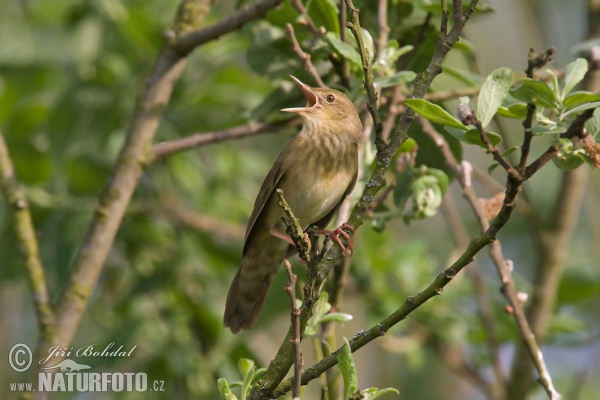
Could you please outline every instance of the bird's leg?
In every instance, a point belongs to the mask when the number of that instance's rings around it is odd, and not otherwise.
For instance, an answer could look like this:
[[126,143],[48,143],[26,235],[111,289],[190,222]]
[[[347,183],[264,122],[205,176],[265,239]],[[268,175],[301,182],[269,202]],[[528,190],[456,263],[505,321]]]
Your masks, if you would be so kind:
[[[342,230],[347,229],[354,232],[354,228],[350,225],[345,223],[339,227],[333,230],[318,229],[318,233],[321,234],[326,235],[334,242],[339,246],[342,252],[346,255],[352,255],[353,249],[350,237],[347,233]],[[343,236],[346,240],[347,245],[347,249],[340,240],[339,235]]]

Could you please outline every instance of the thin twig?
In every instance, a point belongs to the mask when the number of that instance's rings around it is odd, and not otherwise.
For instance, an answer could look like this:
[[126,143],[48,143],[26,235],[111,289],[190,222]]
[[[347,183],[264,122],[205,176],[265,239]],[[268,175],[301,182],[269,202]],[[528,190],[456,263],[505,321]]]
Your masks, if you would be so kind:
[[[481,272],[481,268],[477,262],[473,260],[466,272],[471,279],[473,283],[475,298],[477,305],[479,318],[485,330],[488,349],[492,360],[492,368],[495,379],[495,384],[487,384],[492,387],[486,389],[493,399],[505,399],[505,386],[506,378],[501,366],[499,354],[499,342],[496,333],[496,326],[493,315],[491,303],[489,299],[484,277]],[[463,250],[467,247],[469,242],[466,228],[457,210],[452,197],[447,194],[443,198],[441,206],[445,218],[458,246]]]
[[[593,116],[595,109],[592,108],[584,111],[580,114],[576,118],[565,133],[560,134],[560,138],[566,138],[570,139],[575,138],[583,138],[587,134],[585,131],[585,123]],[[549,148],[525,169],[525,179],[527,179],[537,172],[539,169],[553,158],[557,156],[559,152],[559,148],[551,145]]]
[[188,150],[205,145],[233,139],[238,139],[262,133],[274,133],[286,128],[300,125],[302,122],[302,118],[295,118],[287,120],[271,123],[250,123],[215,132],[199,133],[188,136],[183,138],[156,144],[152,147],[154,155],[157,159],[179,152]]
[[325,88],[326,86],[319,75],[316,69],[312,63],[310,54],[303,51],[295,35],[294,30],[292,25],[288,23],[286,26],[286,32],[288,36],[292,42],[292,49],[304,62],[304,66],[306,71],[314,78],[317,83],[321,88]]
[[516,179],[520,179],[521,175],[517,170],[513,167],[501,156],[499,150],[491,142],[482,126],[481,122],[475,118],[474,124],[480,135],[480,137],[484,144],[487,146],[488,150],[492,155],[495,161],[497,161],[512,177]]
[[310,254],[311,248],[311,242],[308,238],[308,235],[304,234],[303,230],[298,220],[293,213],[293,211],[284,198],[284,194],[282,189],[277,189],[276,193],[279,199],[278,205],[284,210],[284,214],[282,218],[286,226],[286,231],[294,243],[298,251],[299,257],[308,264],[310,264],[311,258]]
[[288,294],[290,301],[291,313],[291,323],[293,330],[293,334],[290,340],[293,345],[294,351],[294,375],[292,389],[292,395],[294,399],[300,397],[301,379],[303,361],[301,351],[300,310],[296,304],[296,298],[295,289],[297,277],[292,271],[290,262],[286,259],[284,262],[285,267],[288,277],[288,282],[284,289]]
[[44,268],[40,259],[38,242],[32,220],[28,202],[19,184],[2,132],[0,130],[0,188],[7,205],[6,209],[13,219],[13,225],[19,249],[22,255],[32,295],[41,337],[51,337],[54,331],[54,312],[51,305]]
[[315,38],[319,38],[323,36],[323,34],[319,28],[315,25],[301,1],[302,0],[291,0],[292,5],[303,17],[303,23],[309,30]]
[[[518,294],[511,276],[511,263],[507,262],[503,257],[499,240],[494,240],[489,247],[490,256],[495,265],[502,282],[502,292],[511,306],[513,316],[524,339],[531,358],[540,376],[540,382],[552,400],[562,398],[554,387],[539,346],[529,326]],[[522,186],[522,180],[508,175],[505,199],[499,214],[491,225],[483,212],[478,198],[464,173],[465,169],[461,168],[451,152],[444,138],[432,128],[424,130],[442,150],[447,164],[453,168],[457,178],[463,189],[463,194],[476,216],[483,234],[490,232],[497,231],[496,225],[498,220],[507,218],[511,211],[515,206],[515,199]]]
[[284,0],[262,0],[219,22],[203,29],[192,30],[178,36],[177,38],[176,29],[168,30],[165,34],[166,39],[171,41],[171,46],[182,56],[186,56],[190,53],[197,47],[208,42],[219,38],[222,36],[239,28],[248,22],[265,16],[270,10],[281,4]]
[[388,0],[378,0],[378,11],[377,18],[379,34],[376,43],[376,52],[375,56],[377,59],[381,58],[384,50],[387,44],[390,29],[387,23],[388,18],[387,16]]
[[377,149],[383,149],[387,147],[382,137],[383,125],[380,118],[377,107],[377,94],[375,90],[370,70],[370,64],[368,51],[366,50],[360,27],[358,15],[359,10],[353,5],[352,0],[345,0],[349,11],[352,22],[348,22],[346,25],[352,32],[357,42],[362,61],[364,78],[364,86],[366,90],[368,99],[367,107],[372,116],[375,132],[375,142]]

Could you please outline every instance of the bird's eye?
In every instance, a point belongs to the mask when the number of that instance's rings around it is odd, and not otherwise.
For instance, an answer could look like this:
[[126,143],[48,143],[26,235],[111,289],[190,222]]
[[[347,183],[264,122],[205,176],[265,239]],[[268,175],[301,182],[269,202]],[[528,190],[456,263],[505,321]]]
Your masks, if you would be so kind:
[[331,94],[329,94],[326,98],[326,99],[328,103],[332,103],[335,99],[335,96]]

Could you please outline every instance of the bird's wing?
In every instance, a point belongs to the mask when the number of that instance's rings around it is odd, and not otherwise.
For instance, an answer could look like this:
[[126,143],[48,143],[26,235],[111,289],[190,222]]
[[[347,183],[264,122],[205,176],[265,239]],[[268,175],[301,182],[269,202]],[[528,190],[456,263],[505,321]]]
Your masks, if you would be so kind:
[[247,242],[251,232],[265,205],[273,193],[276,187],[284,174],[284,163],[279,161],[282,159],[283,152],[282,152],[266,177],[260,189],[255,203],[254,208],[249,220],[245,237],[245,244],[243,253],[245,253]]

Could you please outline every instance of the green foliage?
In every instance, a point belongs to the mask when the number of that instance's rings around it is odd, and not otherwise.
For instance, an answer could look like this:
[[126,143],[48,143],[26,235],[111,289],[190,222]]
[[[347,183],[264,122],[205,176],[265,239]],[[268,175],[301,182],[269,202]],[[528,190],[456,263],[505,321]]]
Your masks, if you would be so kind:
[[403,102],[410,107],[416,112],[431,121],[435,123],[446,125],[463,130],[469,129],[460,121],[454,117],[441,107],[426,100],[422,99],[408,99]]
[[[418,169],[408,165],[405,171],[397,175],[396,185],[393,198],[395,204],[400,212],[405,223],[409,223],[412,219],[421,219],[435,215],[445,193],[447,189],[449,181],[448,177],[443,171],[422,165]],[[412,201],[412,209],[403,212],[408,199]]]
[[481,89],[478,98],[478,102],[476,116],[484,128],[487,126],[496,113],[498,109],[504,101],[510,89],[512,82],[512,71],[508,68],[500,68],[491,73],[487,78]]

